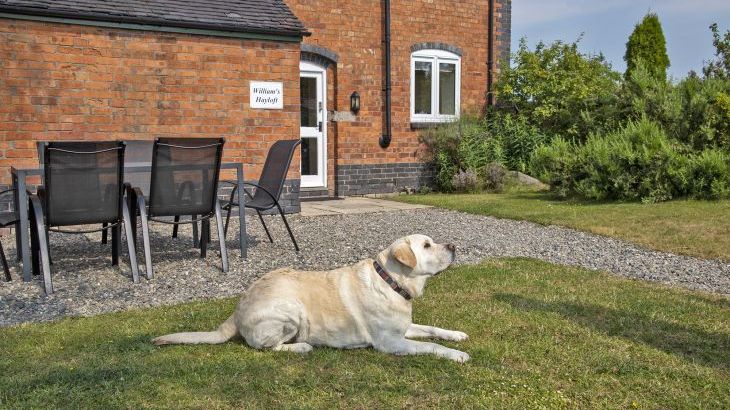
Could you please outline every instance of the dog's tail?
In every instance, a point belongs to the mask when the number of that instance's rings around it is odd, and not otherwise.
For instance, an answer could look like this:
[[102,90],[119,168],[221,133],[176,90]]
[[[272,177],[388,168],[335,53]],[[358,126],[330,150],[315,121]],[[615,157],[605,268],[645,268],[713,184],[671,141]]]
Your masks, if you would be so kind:
[[187,332],[170,334],[158,337],[151,341],[156,345],[183,344],[220,344],[225,342],[234,337],[237,331],[237,327],[235,323],[235,312],[222,324],[218,328],[216,331],[208,332]]

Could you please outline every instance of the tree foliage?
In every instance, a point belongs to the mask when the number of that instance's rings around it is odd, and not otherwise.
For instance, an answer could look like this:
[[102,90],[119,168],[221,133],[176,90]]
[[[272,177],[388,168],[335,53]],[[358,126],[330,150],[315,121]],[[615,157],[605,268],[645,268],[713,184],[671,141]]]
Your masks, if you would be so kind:
[[587,136],[589,129],[602,127],[612,117],[610,113],[616,102],[616,95],[620,82],[620,75],[613,71],[602,55],[586,55],[579,52],[578,41],[571,43],[555,42],[549,45],[538,43],[534,51],[528,49],[526,41],[522,38],[520,45],[513,58],[513,64],[502,71],[496,88],[499,104],[517,111],[518,115],[523,116],[543,133],[551,136],[561,135],[567,138],[581,139]]
[[713,60],[707,63],[703,70],[705,76],[726,79],[730,79],[730,30],[728,30],[721,36],[717,23],[715,23],[710,26],[713,36],[713,44],[716,49],[716,60]]
[[659,18],[655,13],[649,13],[644,17],[642,21],[635,26],[634,30],[630,36],[626,46],[626,52],[624,58],[627,64],[626,77],[630,77],[632,72],[636,69],[638,65],[642,62],[647,70],[657,79],[666,79],[667,68],[671,65],[666,49],[666,42]]

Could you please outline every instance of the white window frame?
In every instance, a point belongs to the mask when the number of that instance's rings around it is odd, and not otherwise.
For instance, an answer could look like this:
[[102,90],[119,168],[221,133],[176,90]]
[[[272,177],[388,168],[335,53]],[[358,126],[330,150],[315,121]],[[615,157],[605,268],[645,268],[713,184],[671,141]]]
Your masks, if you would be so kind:
[[[416,123],[430,122],[433,123],[452,122],[458,119],[460,114],[461,63],[461,58],[457,55],[448,51],[433,49],[415,51],[411,54],[410,89],[410,112],[411,122]],[[415,114],[415,70],[416,62],[428,62],[432,64],[431,103],[431,114]],[[439,114],[439,99],[440,63],[446,63],[455,64],[456,68],[455,91],[455,115],[443,114]]]

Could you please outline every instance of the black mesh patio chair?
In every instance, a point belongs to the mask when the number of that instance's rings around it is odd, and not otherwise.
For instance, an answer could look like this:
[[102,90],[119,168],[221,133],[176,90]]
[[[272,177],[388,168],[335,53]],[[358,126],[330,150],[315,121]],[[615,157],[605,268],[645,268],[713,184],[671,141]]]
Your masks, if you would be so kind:
[[[301,140],[281,140],[273,144],[269,150],[258,183],[244,182],[244,185],[253,187],[253,194],[248,190],[244,190],[249,199],[245,202],[244,207],[255,210],[271,243],[273,243],[273,239],[260,212],[269,210],[276,207],[283,220],[285,226],[297,252],[300,250],[284,213],[279,203],[280,198],[288,171],[295,151]],[[233,185],[233,189],[230,195],[230,199],[224,204],[223,209],[227,211],[224,232],[227,234],[232,208],[239,206],[240,201],[236,201],[237,185],[235,181],[223,181],[223,183]]]
[[[217,223],[223,272],[228,272],[228,259],[223,230],[222,212],[217,196],[217,190],[224,139],[190,138],[160,138],[155,141],[153,148],[149,194],[147,199],[139,187],[131,188],[129,193],[136,203],[136,211],[133,215],[139,214],[141,220],[146,267],[148,277],[152,277],[152,265],[148,221],[175,225],[201,222],[201,258],[205,258],[210,230],[209,218],[215,217]],[[179,215],[193,215],[192,220],[180,221]]]
[[[15,224],[18,220],[17,214],[14,209],[9,211],[0,212],[0,228],[5,228]],[[4,273],[5,281],[10,281],[11,279],[9,268],[5,253],[1,242],[0,244],[0,258],[2,262]],[[14,189],[8,189],[0,192],[0,196],[10,193],[14,192]]]
[[[34,275],[42,268],[45,290],[49,294],[53,292],[53,286],[51,278],[48,236],[49,231],[73,234],[81,234],[111,229],[112,243],[112,265],[118,265],[122,224],[125,230],[133,280],[136,284],[140,281],[133,239],[129,207],[124,197],[123,168],[125,146],[124,142],[44,142],[43,157],[44,165],[43,184],[35,195],[30,195],[31,249]],[[66,227],[105,224],[101,229],[79,230],[61,229]]]

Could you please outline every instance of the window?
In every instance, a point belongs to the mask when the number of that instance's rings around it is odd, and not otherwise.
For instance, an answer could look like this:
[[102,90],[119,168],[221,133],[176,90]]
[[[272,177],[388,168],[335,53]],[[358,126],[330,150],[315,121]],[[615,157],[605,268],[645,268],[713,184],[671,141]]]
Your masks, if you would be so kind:
[[450,52],[441,50],[420,50],[412,54],[411,59],[411,122],[446,122],[455,120],[459,116],[460,104],[460,57]]

